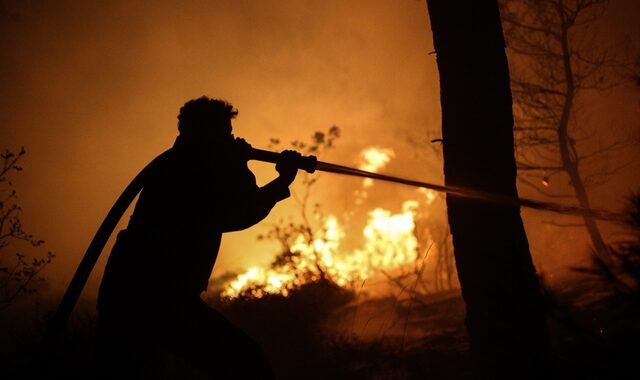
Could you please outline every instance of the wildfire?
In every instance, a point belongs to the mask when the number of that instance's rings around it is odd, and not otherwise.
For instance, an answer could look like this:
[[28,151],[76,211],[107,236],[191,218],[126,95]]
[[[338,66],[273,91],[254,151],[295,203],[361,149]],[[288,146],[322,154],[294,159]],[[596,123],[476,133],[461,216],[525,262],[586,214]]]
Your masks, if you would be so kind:
[[[357,167],[361,170],[372,172],[377,172],[385,166],[396,155],[392,149],[377,147],[369,147],[360,151],[358,158],[358,162]],[[374,182],[371,178],[364,178],[362,184],[362,188],[355,190],[354,194],[355,204],[361,206],[368,197],[368,193],[367,189],[372,186]]]
[[396,214],[378,207],[368,213],[368,224],[363,230],[364,243],[362,248],[347,252],[341,252],[340,244],[344,236],[344,229],[333,215],[325,220],[323,228],[315,239],[309,241],[302,235],[297,236],[290,248],[292,255],[291,261],[279,266],[267,269],[256,267],[251,268],[229,283],[222,293],[222,298],[233,299],[242,295],[259,298],[269,294],[279,294],[287,296],[291,290],[311,281],[316,281],[324,277],[331,280],[340,286],[345,286],[368,279],[383,270],[390,271],[412,262],[416,259],[418,242],[414,234],[414,222],[415,212],[418,205],[418,201],[406,201],[403,205],[403,212]]
[[370,147],[361,151],[359,156],[361,161],[358,167],[359,169],[368,171],[375,172],[384,167],[395,155],[394,151],[392,149],[375,147]]
[[[370,147],[361,151],[359,155],[360,162],[358,166],[359,169],[371,172],[377,172],[385,166],[396,155],[392,149],[376,147]],[[363,184],[365,188],[373,186],[373,180],[369,178],[365,178]]]
[[[221,295],[224,299],[232,299],[242,296],[260,298],[268,294],[288,295],[290,291],[310,282],[325,278],[343,287],[362,282],[384,271],[390,272],[413,263],[417,257],[418,243],[415,233],[415,221],[419,201],[409,200],[404,202],[400,213],[395,214],[388,210],[376,208],[368,212],[367,224],[362,231],[362,244],[360,248],[349,250],[341,249],[341,243],[345,236],[344,228],[335,216],[328,216],[323,223],[323,227],[312,235],[299,233],[288,248],[287,260],[277,260],[277,264],[267,268],[252,267],[227,284]],[[379,147],[370,147],[360,151],[358,168],[375,173],[388,164],[395,154],[393,150]],[[358,206],[367,198],[367,188],[373,185],[372,179],[365,179],[361,189],[356,191],[355,201]],[[419,189],[423,203],[429,205],[435,200],[436,196],[433,191],[426,189]]]
[[429,205],[431,205],[435,200],[437,196],[436,192],[430,189],[424,188],[422,187],[417,189],[419,193],[423,194],[425,198],[425,202]]

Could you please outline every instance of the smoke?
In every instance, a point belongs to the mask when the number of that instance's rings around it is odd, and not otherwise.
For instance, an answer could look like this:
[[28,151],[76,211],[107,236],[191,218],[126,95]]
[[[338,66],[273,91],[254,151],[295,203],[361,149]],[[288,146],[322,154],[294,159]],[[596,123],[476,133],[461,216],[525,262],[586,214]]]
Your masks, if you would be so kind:
[[[344,133],[330,159],[347,164],[353,163],[355,153],[365,146],[395,140],[398,144],[438,126],[437,76],[434,59],[426,54],[432,49],[426,10],[422,2],[408,1],[395,2],[291,1],[165,1],[150,3],[138,1],[87,2],[73,1],[5,2],[0,26],[1,60],[0,140],[10,147],[25,146],[28,152],[17,184],[25,223],[29,230],[42,237],[58,256],[47,275],[57,290],[65,287],[98,225],[121,190],[148,161],[174,143],[177,110],[187,100],[204,94],[229,100],[241,111],[234,125],[234,133],[262,149],[273,136],[285,142],[304,138],[331,125],[339,125]],[[246,267],[252,263],[269,261],[273,248],[266,243],[254,243],[259,228],[226,236],[216,271]],[[262,184],[276,174],[271,166],[251,164]],[[295,207],[288,200],[276,208],[272,221]],[[93,292],[101,274],[99,268],[90,279]],[[322,195],[330,203],[335,194],[327,190]]]
[[[303,140],[318,130],[337,124],[344,132],[326,161],[354,166],[360,149],[373,145],[390,147],[397,155],[385,170],[394,175],[432,182],[441,181],[440,165],[424,141],[438,133],[440,119],[438,78],[426,8],[423,1],[342,1],[338,0],[206,1],[111,1],[107,2],[65,1],[13,1],[0,6],[0,141],[9,148],[27,147],[23,170],[16,182],[26,228],[46,241],[47,248],[58,255],[47,276],[58,291],[65,287],[98,225],[122,189],[147,162],[174,143],[178,108],[187,100],[204,94],[229,100],[241,111],[234,125],[234,133],[259,148],[265,148],[271,136],[285,141]],[[254,241],[260,226],[248,231],[226,235],[215,272],[268,263],[275,247]],[[340,192],[352,179],[324,176],[317,200],[341,212],[352,203]],[[367,198],[370,206],[393,209],[392,199],[410,199],[409,191],[388,185],[376,185]],[[276,174],[270,165],[251,164],[262,184]],[[281,203],[265,223],[273,222],[296,207],[290,200]],[[92,277],[88,295],[93,294],[102,273],[99,268]],[[535,233],[535,241],[544,241],[544,226]],[[616,184],[617,188],[630,186],[628,175]],[[621,11],[627,21],[635,13]]]

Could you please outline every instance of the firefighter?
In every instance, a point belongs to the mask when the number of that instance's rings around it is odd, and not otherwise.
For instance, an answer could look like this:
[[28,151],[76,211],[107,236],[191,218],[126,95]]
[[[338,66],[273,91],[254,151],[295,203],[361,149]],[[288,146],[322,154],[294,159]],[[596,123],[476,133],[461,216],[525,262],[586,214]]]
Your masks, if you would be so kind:
[[212,378],[241,378],[268,379],[274,376],[259,346],[242,331],[201,300],[200,295],[205,290],[219,250],[222,233],[246,229],[264,219],[276,203],[290,196],[289,186],[296,177],[299,152],[283,151],[276,166],[279,176],[263,187],[257,186],[255,177],[247,165],[250,145],[232,134],[232,119],[238,114],[232,105],[222,100],[202,97],[185,103],[178,116],[179,135],[169,153],[149,174],[126,229],[120,231],[108,261],[99,291],[97,329],[98,351],[103,373],[108,378],[136,378],[157,349],[166,350],[186,360]]

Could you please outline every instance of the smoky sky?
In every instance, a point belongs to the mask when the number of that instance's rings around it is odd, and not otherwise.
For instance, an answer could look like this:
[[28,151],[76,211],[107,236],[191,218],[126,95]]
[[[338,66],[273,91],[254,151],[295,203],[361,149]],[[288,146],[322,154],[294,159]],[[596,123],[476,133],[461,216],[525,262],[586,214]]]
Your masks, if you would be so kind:
[[[394,148],[397,157],[388,169],[396,175],[432,181],[441,181],[440,165],[425,142],[438,135],[440,119],[438,77],[425,1],[406,0],[324,1],[34,1],[5,1],[0,9],[0,101],[0,148],[27,148],[23,171],[15,178],[25,229],[46,241],[46,248],[59,256],[47,273],[55,289],[66,285],[98,225],[123,188],[147,162],[172,145],[176,135],[176,115],[183,102],[202,95],[223,98],[233,103],[241,112],[234,122],[234,133],[259,148],[265,148],[271,136],[286,141],[307,139],[314,132],[338,125],[344,133],[328,158],[341,164],[354,165],[358,150],[371,145]],[[267,262],[275,247],[254,242],[259,229],[226,235],[216,271],[239,268],[257,262]],[[616,33],[638,36],[638,13],[623,11],[638,8],[633,1],[617,1],[613,11]],[[340,186],[334,185],[319,189],[319,198],[343,208],[349,203],[339,194]],[[252,163],[261,184],[276,176],[272,166]],[[272,223],[295,207],[292,199],[280,205],[265,223]],[[386,188],[386,206],[395,207],[389,198],[410,190]],[[92,277],[91,292],[100,277],[100,269]]]

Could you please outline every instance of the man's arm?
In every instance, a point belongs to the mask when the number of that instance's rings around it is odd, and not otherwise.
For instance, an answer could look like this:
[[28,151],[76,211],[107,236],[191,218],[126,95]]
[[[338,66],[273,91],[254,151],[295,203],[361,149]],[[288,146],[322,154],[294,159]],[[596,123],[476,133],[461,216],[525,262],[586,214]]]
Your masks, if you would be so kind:
[[281,153],[280,160],[276,165],[279,176],[266,185],[260,188],[255,183],[255,178],[249,170],[253,181],[252,188],[246,193],[242,191],[244,199],[239,199],[231,204],[225,205],[226,212],[221,215],[221,228],[222,232],[226,232],[242,230],[252,226],[264,219],[269,213],[276,203],[289,197],[290,195],[289,187],[296,177],[298,169],[297,164],[301,157],[300,153],[294,151],[286,150]]

